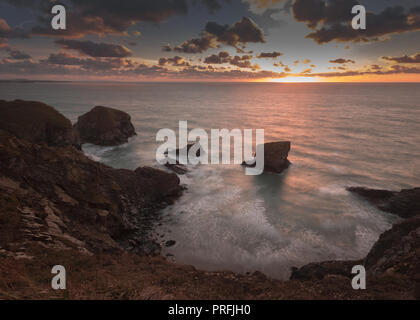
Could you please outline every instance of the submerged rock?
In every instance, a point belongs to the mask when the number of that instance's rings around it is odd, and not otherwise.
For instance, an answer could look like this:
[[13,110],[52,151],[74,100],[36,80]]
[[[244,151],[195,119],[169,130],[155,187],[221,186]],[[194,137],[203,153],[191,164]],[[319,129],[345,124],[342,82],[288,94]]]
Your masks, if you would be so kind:
[[187,167],[185,165],[179,164],[178,160],[176,164],[165,163],[165,167],[171,171],[172,171],[179,175],[183,175],[187,173],[188,171]]
[[60,113],[52,107],[46,104],[40,102],[17,100],[9,102],[0,100],[0,129],[10,133],[19,138],[24,139],[39,144],[46,144],[50,146],[73,146],[80,149],[80,142],[77,132],[73,130],[71,122]]
[[170,241],[166,241],[165,246],[167,247],[171,247],[175,245],[176,243],[176,241],[172,240],[168,240]]
[[176,163],[169,163],[169,162],[163,165],[167,168],[167,169],[174,172],[179,175],[183,175],[187,173],[188,171],[187,167],[183,164],[180,164],[179,159],[179,158],[181,151],[186,151],[187,158],[190,150],[194,147],[196,150],[196,157],[200,157],[204,152],[202,149],[201,145],[198,143],[190,143],[192,144],[188,144],[185,148],[179,149],[175,149],[169,150],[164,153],[167,159],[171,158]]
[[[290,151],[291,147],[291,142],[287,141],[283,141],[281,142],[273,142],[264,144],[264,171],[267,172],[277,173],[281,173],[290,166],[291,163],[288,159],[288,155]],[[241,164],[244,166],[251,167],[255,167],[256,164],[248,165],[245,161]]]
[[81,143],[90,143],[102,146],[114,146],[123,144],[128,142],[128,138],[135,136],[136,134],[133,124],[132,125],[130,115],[122,111],[106,107],[98,106],[87,113],[79,117],[77,122],[74,127],[79,134]]
[[412,217],[420,213],[420,188],[408,189],[404,189],[399,192],[397,191],[380,190],[361,187],[350,187],[346,189],[364,198],[379,209],[391,213],[398,215],[404,218]]
[[164,154],[168,156],[173,154],[177,156],[176,157],[177,160],[181,152],[186,150],[187,155],[192,147],[196,146],[197,150],[196,152],[196,156],[199,157],[201,156],[202,149],[199,143],[190,143],[192,144],[188,144],[185,148],[166,151]]

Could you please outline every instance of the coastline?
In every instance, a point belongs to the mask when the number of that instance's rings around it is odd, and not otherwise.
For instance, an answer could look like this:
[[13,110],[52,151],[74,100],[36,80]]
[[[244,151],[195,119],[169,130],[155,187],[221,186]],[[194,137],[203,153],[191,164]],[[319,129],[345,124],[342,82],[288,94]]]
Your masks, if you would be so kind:
[[[15,126],[13,130],[0,126],[0,141],[1,173],[0,178],[2,221],[8,228],[8,233],[2,232],[0,255],[0,275],[5,281],[0,286],[0,297],[7,299],[35,299],[50,298],[85,299],[98,298],[103,299],[283,299],[410,299],[419,298],[419,280],[416,270],[420,270],[419,254],[420,222],[419,212],[397,224],[390,230],[383,233],[366,258],[359,261],[335,261],[309,264],[294,270],[290,281],[273,280],[258,272],[243,275],[230,272],[207,272],[169,262],[157,255],[160,246],[147,236],[160,210],[178,198],[182,192],[177,175],[152,168],[139,168],[133,171],[114,169],[93,161],[73,146],[72,135],[66,135],[53,143],[47,138],[43,141],[32,141]],[[69,291],[66,297],[59,296],[49,288],[50,268],[59,259],[69,267]],[[362,292],[351,289],[351,275],[349,267],[362,262],[367,263],[368,279],[368,289]],[[384,256],[388,264],[380,262]],[[72,130],[60,122],[65,129]]]

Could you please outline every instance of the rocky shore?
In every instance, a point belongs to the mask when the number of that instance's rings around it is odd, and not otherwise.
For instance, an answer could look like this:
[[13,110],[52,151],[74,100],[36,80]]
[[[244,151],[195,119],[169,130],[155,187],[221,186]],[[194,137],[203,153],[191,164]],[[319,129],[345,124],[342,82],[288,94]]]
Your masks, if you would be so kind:
[[[81,143],[121,144],[133,134],[130,119],[113,109],[94,109],[95,116],[89,122],[101,122],[101,131],[89,130],[89,135],[99,135],[100,139],[87,138],[80,117],[78,124],[72,127],[70,121],[51,107],[41,103],[16,100],[12,102],[0,101],[0,280],[0,299],[41,299],[54,298],[77,299],[323,299],[420,299],[420,235],[419,188],[398,192],[353,188],[349,190],[381,209],[404,218],[381,236],[367,256],[359,261],[333,261],[309,264],[292,270],[291,280],[285,281],[270,279],[261,273],[237,274],[230,272],[203,272],[192,267],[174,264],[159,256],[160,244],[150,237],[154,224],[158,222],[159,211],[179,197],[183,191],[177,174],[143,166],[133,171],[114,169],[91,160],[80,151]],[[65,293],[50,290],[51,266],[63,263],[68,271],[68,289]],[[352,290],[350,269],[357,264],[365,265],[367,272],[367,290]],[[273,171],[284,170],[289,164],[287,156],[291,144],[282,147],[281,161],[268,166]]]

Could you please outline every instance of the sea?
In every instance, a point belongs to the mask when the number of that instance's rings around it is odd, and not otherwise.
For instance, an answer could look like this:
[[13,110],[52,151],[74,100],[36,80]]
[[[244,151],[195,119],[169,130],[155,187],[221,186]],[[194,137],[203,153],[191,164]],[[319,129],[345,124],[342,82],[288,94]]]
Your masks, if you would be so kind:
[[[180,177],[182,184],[187,188],[182,197],[162,212],[162,219],[156,227],[155,236],[163,245],[163,255],[178,263],[191,265],[204,270],[228,270],[242,273],[260,271],[273,278],[288,279],[291,267],[324,260],[346,260],[363,258],[381,234],[400,218],[378,210],[345,189],[351,185],[396,190],[420,186],[420,84],[416,83],[102,83],[80,82],[0,82],[0,100],[19,99],[41,101],[53,106],[74,123],[79,116],[98,105],[112,107],[129,113],[138,135],[122,146],[112,147],[84,145],[82,150],[93,159],[116,168],[134,169],[140,166],[151,166],[164,169],[156,160],[156,150],[163,143],[156,140],[157,131],[166,128],[178,131],[179,121],[188,121],[188,128],[217,129],[265,129],[265,142],[278,141],[292,141],[292,148],[289,156],[292,166],[280,175],[267,173],[257,176],[247,176],[240,164],[218,165],[214,164],[189,166],[189,173]],[[167,247],[163,244],[170,240],[176,241],[175,246]]]

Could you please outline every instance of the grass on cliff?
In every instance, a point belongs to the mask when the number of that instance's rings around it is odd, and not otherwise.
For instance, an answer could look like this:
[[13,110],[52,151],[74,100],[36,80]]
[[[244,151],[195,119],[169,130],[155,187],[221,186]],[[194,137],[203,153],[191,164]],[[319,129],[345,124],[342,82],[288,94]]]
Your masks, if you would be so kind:
[[[57,251],[40,247],[32,247],[27,249],[34,257],[30,259],[17,259],[0,255],[0,299],[105,299],[136,299],[140,300],[159,299],[295,299],[413,299],[413,285],[409,280],[390,277],[382,279],[368,280],[368,290],[356,291],[351,288],[350,279],[338,276],[332,276],[319,280],[302,281],[298,280],[284,281],[269,279],[260,273],[241,275],[230,272],[211,272],[199,271],[192,267],[173,264],[160,257],[141,257],[130,253],[94,255],[83,255],[73,250]],[[67,290],[57,291],[51,289],[51,270],[54,265],[65,265],[67,276]]]

